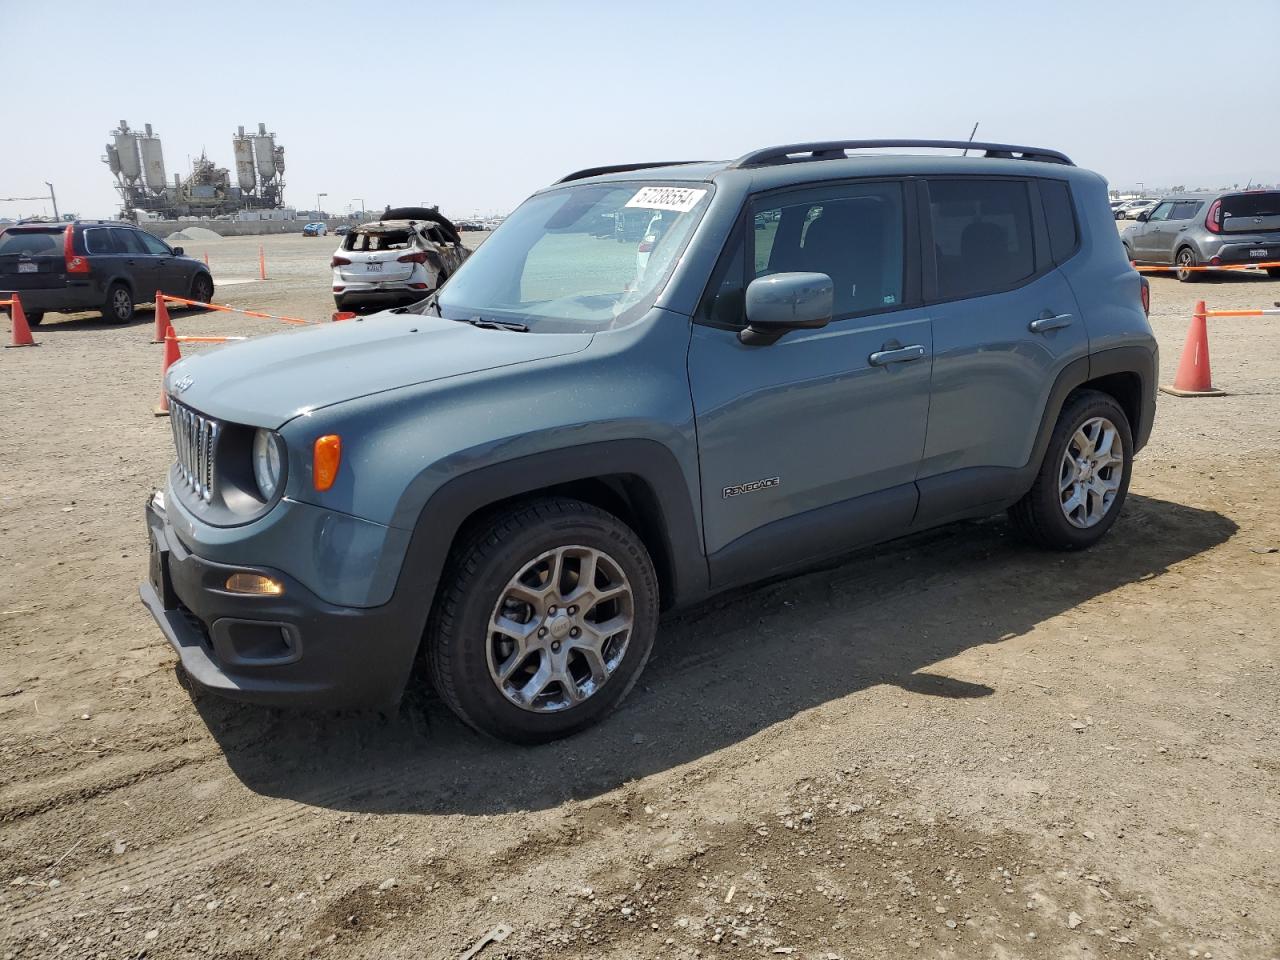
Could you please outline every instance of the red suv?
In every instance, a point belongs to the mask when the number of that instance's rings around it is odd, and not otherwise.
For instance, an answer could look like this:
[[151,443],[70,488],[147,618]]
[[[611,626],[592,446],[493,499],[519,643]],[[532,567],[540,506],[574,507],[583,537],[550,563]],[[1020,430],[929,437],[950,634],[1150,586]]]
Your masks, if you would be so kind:
[[130,224],[111,221],[76,221],[68,223],[38,222],[10,225],[0,230],[0,292],[18,292],[29,323],[38,325],[47,311],[74,312],[99,309],[106,320],[123,324],[133,318],[136,303],[154,301],[156,291],[209,303],[215,290],[208,266]]

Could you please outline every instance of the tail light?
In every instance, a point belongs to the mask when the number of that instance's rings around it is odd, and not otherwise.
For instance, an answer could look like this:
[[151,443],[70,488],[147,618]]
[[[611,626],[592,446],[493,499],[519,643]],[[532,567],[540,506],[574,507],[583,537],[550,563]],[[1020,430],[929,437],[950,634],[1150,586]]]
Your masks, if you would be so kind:
[[1211,232],[1217,234],[1222,232],[1221,217],[1221,200],[1215,200],[1210,207],[1206,215],[1204,223],[1205,227]]
[[412,263],[425,264],[428,260],[426,251],[415,251],[415,252],[403,255],[397,258],[397,261],[403,263]]
[[653,238],[647,236],[639,245],[637,249],[637,253],[649,253],[653,250],[655,243]]
[[1149,282],[1146,277],[1140,277],[1141,282],[1140,295],[1142,305],[1145,315],[1149,318],[1150,310],[1150,287]]
[[331,267],[335,268],[344,265],[350,265],[352,261],[350,259],[336,255],[332,257],[331,263]]
[[66,229],[64,236],[64,248],[65,272],[69,274],[86,274],[90,272],[90,265],[87,257],[76,254],[73,247],[74,225],[69,225]]

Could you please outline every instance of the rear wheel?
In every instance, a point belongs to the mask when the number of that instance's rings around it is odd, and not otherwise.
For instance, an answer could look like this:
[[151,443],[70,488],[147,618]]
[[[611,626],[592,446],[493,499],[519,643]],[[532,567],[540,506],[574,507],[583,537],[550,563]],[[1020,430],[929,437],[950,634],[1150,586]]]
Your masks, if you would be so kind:
[[1273,267],[1269,268],[1266,268],[1267,275],[1273,279],[1280,279],[1280,267]]
[[38,326],[43,320],[45,315],[44,312],[26,312],[24,314],[29,326]]
[[1133,448],[1131,428],[1124,411],[1111,396],[1096,390],[1082,390],[1071,395],[1061,412],[1032,489],[1008,511],[1016,530],[1032,543],[1053,549],[1068,550],[1087,548],[1101,539],[1115,521],[1126,497],[1131,473]]
[[102,315],[105,320],[115,323],[126,323],[133,319],[135,311],[135,306],[132,294],[125,284],[117,282],[110,286],[107,293],[106,303],[102,311]]
[[1184,246],[1177,254],[1175,260],[1177,279],[1182,282],[1197,282],[1201,277],[1201,272],[1190,268],[1198,267],[1198,262],[1194,250]]
[[652,562],[639,537],[619,519],[591,505],[568,498],[535,500],[505,510],[476,525],[453,551],[429,625],[427,639],[432,678],[439,693],[461,719],[481,732],[518,743],[539,743],[565,736],[591,725],[615,707],[631,689],[648,659],[656,632],[659,592]]
[[199,273],[193,279],[190,292],[190,299],[202,303],[211,303],[214,292],[214,285],[210,275],[203,273]]

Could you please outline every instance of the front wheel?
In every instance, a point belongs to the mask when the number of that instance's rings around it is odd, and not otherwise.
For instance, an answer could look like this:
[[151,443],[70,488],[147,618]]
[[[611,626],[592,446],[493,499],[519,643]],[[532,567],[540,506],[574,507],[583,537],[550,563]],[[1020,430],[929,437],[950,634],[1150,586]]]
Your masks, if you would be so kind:
[[214,285],[210,274],[200,273],[193,278],[190,291],[190,299],[200,303],[211,303],[214,292]]
[[568,735],[591,725],[617,706],[634,685],[652,650],[658,618],[658,585],[651,559],[639,537],[615,516],[581,501],[558,498],[532,501],[506,509],[471,527],[453,551],[430,621],[426,640],[434,686],[458,716],[477,730],[516,743],[540,743]]
[[1271,267],[1266,269],[1267,276],[1273,279],[1280,279],[1280,267]]
[[1177,280],[1186,283],[1199,281],[1202,273],[1194,269],[1198,264],[1195,253],[1189,248],[1184,248],[1178,252],[1175,261]]
[[40,325],[44,318],[45,314],[42,312],[25,312],[24,315],[27,321],[28,325],[32,327]]
[[1071,550],[1089,547],[1102,538],[1116,520],[1126,496],[1132,468],[1133,446],[1131,427],[1122,407],[1108,394],[1086,388],[1071,395],[1062,409],[1032,489],[1008,511],[1017,532],[1033,543],[1050,549]]

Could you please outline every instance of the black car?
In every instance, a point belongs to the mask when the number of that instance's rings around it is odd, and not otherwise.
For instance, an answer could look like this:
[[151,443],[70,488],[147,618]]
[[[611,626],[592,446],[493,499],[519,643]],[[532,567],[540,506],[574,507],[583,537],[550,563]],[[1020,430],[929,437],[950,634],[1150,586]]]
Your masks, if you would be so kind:
[[99,309],[106,320],[120,324],[133,319],[136,303],[154,301],[157,291],[209,303],[215,287],[207,265],[184,255],[183,248],[171,246],[130,224],[110,221],[76,221],[69,223],[46,222],[11,225],[0,230],[0,291],[19,293],[28,322],[37,325],[47,311],[74,312]]

